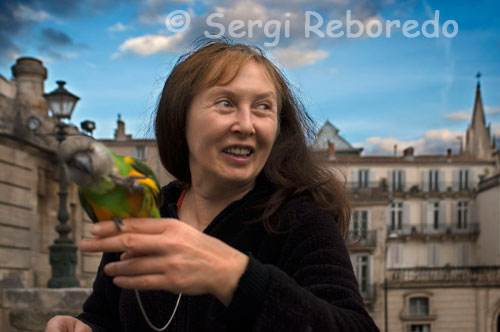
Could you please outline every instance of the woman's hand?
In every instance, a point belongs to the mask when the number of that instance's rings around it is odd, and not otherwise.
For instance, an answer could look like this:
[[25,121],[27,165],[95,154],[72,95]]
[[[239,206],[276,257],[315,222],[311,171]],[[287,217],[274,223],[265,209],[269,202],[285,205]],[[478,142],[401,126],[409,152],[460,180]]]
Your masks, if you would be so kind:
[[175,219],[145,219],[123,219],[122,232],[118,231],[112,221],[99,222],[92,227],[91,232],[97,238],[90,238],[82,240],[79,245],[80,251],[91,252],[123,252],[119,262],[108,263],[103,269],[106,274],[113,277],[113,281],[118,287],[132,289],[159,289],[191,295],[214,294],[225,306],[229,305],[240,278],[244,272],[248,263],[248,257],[244,254],[221,241],[203,233],[185,223]]
[[55,316],[49,320],[46,326],[45,332],[92,332],[90,327],[74,317],[70,316]]

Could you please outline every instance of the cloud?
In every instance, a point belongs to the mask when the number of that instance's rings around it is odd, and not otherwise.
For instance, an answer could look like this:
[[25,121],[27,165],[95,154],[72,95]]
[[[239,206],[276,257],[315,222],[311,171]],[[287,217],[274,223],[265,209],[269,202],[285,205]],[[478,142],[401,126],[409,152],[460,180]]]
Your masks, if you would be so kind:
[[486,106],[485,109],[486,114],[489,115],[495,115],[500,114],[500,106]]
[[59,30],[52,28],[44,28],[46,29],[42,29],[41,34],[44,41],[54,45],[61,46],[70,46],[74,45],[72,38],[65,33]]
[[125,25],[120,22],[117,22],[117,23],[109,27],[108,26],[108,31],[113,32],[121,32],[133,29],[134,28],[130,25]]
[[25,5],[19,3],[18,7],[13,10],[13,17],[19,20],[26,21],[34,21],[39,22],[48,20],[53,16],[44,10],[40,9],[36,10]]
[[465,143],[464,138],[463,140],[464,133],[460,131],[451,131],[447,129],[436,129],[427,131],[422,137],[415,140],[403,141],[391,137],[387,138],[379,137],[380,136],[371,137],[362,142],[353,145],[364,148],[363,153],[365,155],[393,155],[394,145],[397,145],[398,151],[398,155],[401,155],[403,150],[408,147],[413,147],[415,150],[415,154],[423,155],[430,154],[445,154],[447,149],[449,148],[458,153],[460,145],[458,137],[462,137],[463,142]]
[[468,112],[464,111],[461,111],[453,113],[449,114],[446,114],[445,117],[446,119],[454,121],[466,121],[470,119],[470,115]]
[[168,15],[169,9],[173,9],[173,4],[190,4],[194,2],[193,0],[173,0],[169,1],[161,0],[148,0],[143,2],[140,6],[139,12],[137,16],[139,23],[144,24],[164,24],[166,16]]
[[160,52],[171,52],[175,50],[178,45],[183,39],[183,35],[184,34],[180,33],[175,35],[170,36],[156,35],[147,35],[128,39],[120,45],[119,52],[112,55],[113,59],[119,58],[123,53],[131,52],[143,56],[149,55]]
[[274,56],[277,58],[278,62],[282,64],[286,67],[292,69],[314,64],[319,61],[327,57],[329,53],[323,50],[316,50],[308,51],[300,49],[290,48],[277,48],[272,51]]
[[[321,0],[312,2],[304,0],[290,0],[285,7],[282,1],[274,0],[258,0],[250,2],[245,0],[205,0],[204,12],[195,15],[192,8],[193,0],[176,0],[176,4],[159,0],[147,0],[141,5],[137,18],[139,23],[146,24],[158,24],[164,27],[167,14],[174,9],[183,9],[190,13],[191,25],[174,44],[180,49],[184,49],[191,42],[208,33],[214,35],[221,35],[238,42],[255,44],[268,49],[288,68],[297,68],[313,64],[329,56],[322,46],[326,43],[336,43],[338,38],[322,38],[313,33],[309,37],[305,37],[305,12],[310,10],[318,13],[322,16],[323,24],[320,30],[325,31],[328,21],[335,19],[346,20],[347,10],[351,10],[351,18],[361,21],[365,27],[364,31],[366,37],[366,25],[372,22],[381,20],[380,13],[385,5],[392,4],[393,0]],[[156,35],[146,35],[127,40],[120,46],[120,50],[111,57],[116,58],[124,55],[124,49],[140,55],[149,55],[158,52],[162,52],[173,45],[165,35],[163,30]],[[230,27],[237,19],[242,26],[235,29],[237,33],[230,33]],[[153,46],[148,51],[143,48],[145,42]]]

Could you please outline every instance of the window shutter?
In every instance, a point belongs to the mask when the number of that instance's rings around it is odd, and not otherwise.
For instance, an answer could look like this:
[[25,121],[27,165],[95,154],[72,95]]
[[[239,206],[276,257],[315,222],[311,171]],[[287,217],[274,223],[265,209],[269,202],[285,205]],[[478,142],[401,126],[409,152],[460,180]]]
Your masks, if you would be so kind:
[[478,181],[475,169],[469,169],[469,188],[475,188],[477,185]]
[[429,187],[428,180],[429,174],[427,169],[423,169],[422,172],[422,190],[423,192],[427,192],[429,191]]
[[447,186],[446,177],[446,173],[445,169],[439,169],[439,173],[438,171],[439,177],[438,188],[440,192],[446,191],[446,184]]
[[459,188],[459,169],[455,168],[452,171],[452,190],[455,192],[457,192]]
[[403,229],[410,229],[410,203],[408,202],[403,202]]
[[424,227],[431,228],[432,228],[434,215],[434,202],[427,202],[427,219],[426,217],[427,222]]
[[447,202],[443,200],[444,201],[440,201],[439,208],[439,221],[440,229],[444,229],[446,224],[448,224],[447,216],[447,212],[448,204]]
[[392,192],[392,177],[393,169],[389,169],[388,172],[388,178],[387,183],[389,192]]
[[351,184],[352,188],[354,188],[358,187],[358,178],[359,176],[358,169],[355,168],[351,170]]
[[452,228],[456,228],[457,227],[458,217],[458,202],[456,201],[452,201],[451,204],[451,222]]
[[404,262],[403,256],[404,252],[404,248],[402,244],[397,244],[396,249],[397,247],[397,266],[400,267],[403,265],[403,260]]
[[368,172],[368,180],[367,178],[368,187],[376,187],[377,185],[376,177],[374,169],[369,169]]
[[402,172],[401,179],[400,187],[405,191],[406,191],[406,170],[404,169],[400,172]]
[[424,228],[426,224],[427,225],[428,214],[427,212],[428,208],[428,204],[426,201],[422,201],[421,206],[421,224]]

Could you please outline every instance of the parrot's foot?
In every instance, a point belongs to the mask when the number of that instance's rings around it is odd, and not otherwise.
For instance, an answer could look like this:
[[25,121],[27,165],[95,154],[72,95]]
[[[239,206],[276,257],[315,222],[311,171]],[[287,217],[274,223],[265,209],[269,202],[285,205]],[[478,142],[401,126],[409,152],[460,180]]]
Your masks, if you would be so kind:
[[138,182],[135,180],[146,179],[149,177],[145,176],[141,176],[133,175],[124,177],[115,175],[110,175],[110,179],[111,178],[113,182],[126,188],[130,192],[142,191],[143,190],[143,186]]
[[113,217],[112,219],[118,231],[121,231],[122,230],[121,226],[123,225],[123,222],[121,218],[117,217]]

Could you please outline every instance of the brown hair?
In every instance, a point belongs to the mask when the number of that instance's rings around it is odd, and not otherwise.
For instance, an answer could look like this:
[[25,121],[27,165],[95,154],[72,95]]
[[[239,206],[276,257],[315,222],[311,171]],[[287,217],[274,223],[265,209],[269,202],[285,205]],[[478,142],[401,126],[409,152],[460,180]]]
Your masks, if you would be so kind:
[[347,233],[350,217],[350,205],[345,193],[343,185],[326,165],[326,161],[312,152],[306,144],[314,139],[314,124],[301,103],[290,90],[288,81],[276,66],[264,56],[263,52],[258,47],[231,43],[224,41],[208,41],[192,52],[180,57],[166,81],[160,98],[156,114],[155,129],[159,153],[163,165],[170,173],[189,187],[191,181],[186,134],[186,115],[193,97],[202,87],[228,84],[248,61],[252,60],[264,66],[278,93],[279,133],[261,175],[276,186],[277,190],[266,200],[264,212],[261,219],[269,232],[277,232],[277,226],[271,223],[271,217],[288,197],[307,191],[319,207],[331,214],[345,238]]

